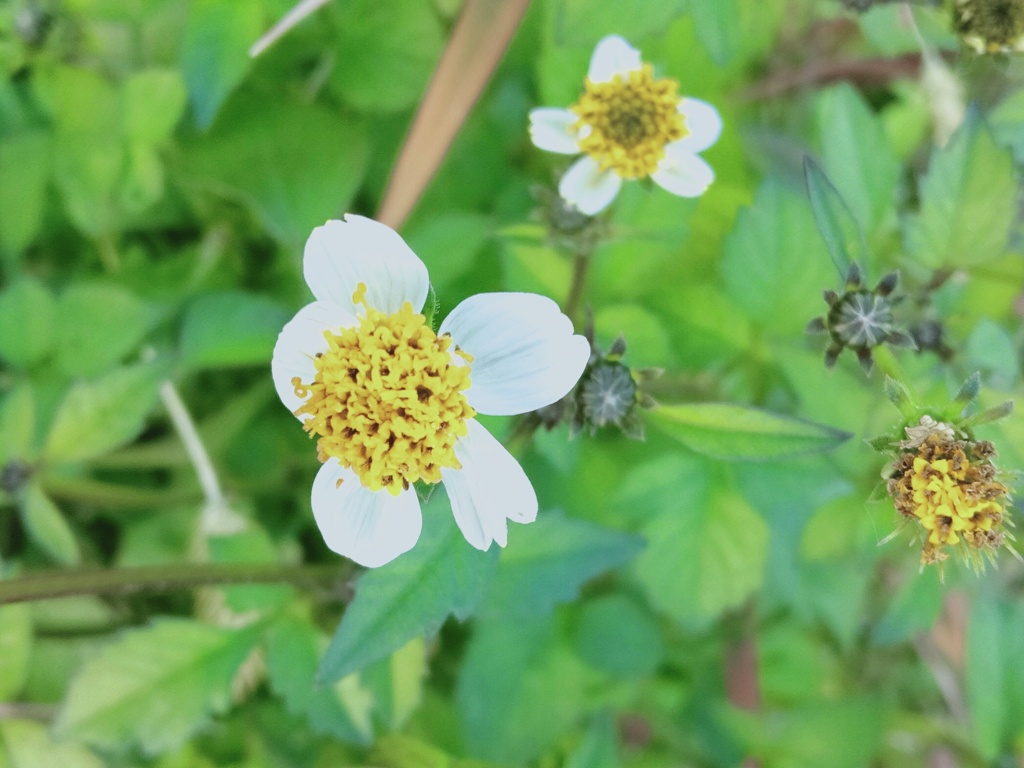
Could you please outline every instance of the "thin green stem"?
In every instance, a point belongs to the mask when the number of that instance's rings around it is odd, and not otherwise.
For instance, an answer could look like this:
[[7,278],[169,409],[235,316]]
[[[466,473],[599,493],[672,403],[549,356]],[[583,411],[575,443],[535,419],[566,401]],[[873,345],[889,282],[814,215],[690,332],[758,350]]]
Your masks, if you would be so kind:
[[591,250],[582,250],[576,254],[574,261],[572,280],[569,292],[564,305],[564,313],[575,322],[577,314],[583,295],[591,261]]
[[0,604],[81,595],[127,593],[143,590],[170,590],[217,584],[285,582],[295,584],[347,579],[353,572],[352,564],[346,562],[341,565],[317,565],[297,566],[270,564],[213,564],[177,563],[168,565],[102,569],[74,569],[36,573],[14,579],[0,580]]

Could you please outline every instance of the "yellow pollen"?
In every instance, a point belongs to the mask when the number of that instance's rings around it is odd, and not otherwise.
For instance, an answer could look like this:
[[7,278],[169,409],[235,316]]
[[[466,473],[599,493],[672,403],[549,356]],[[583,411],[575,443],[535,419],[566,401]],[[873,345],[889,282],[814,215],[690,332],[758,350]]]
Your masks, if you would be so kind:
[[395,496],[418,480],[433,484],[441,481],[441,468],[461,468],[453,450],[456,440],[467,433],[466,420],[476,415],[463,393],[470,385],[471,356],[453,346],[450,335],[438,336],[407,301],[399,311],[389,316],[369,306],[365,297],[367,287],[361,282],[352,299],[365,310],[356,327],[324,332],[328,349],[315,358],[316,373],[313,382],[292,379],[295,395],[305,401],[294,414],[307,417],[303,428],[318,439],[319,460],[337,459],[341,465],[354,471],[363,485],[374,491],[386,489]]
[[613,169],[622,178],[638,178],[650,175],[664,156],[666,145],[685,137],[688,133],[683,116],[679,112],[678,82],[668,78],[654,79],[652,67],[646,64],[641,69],[615,75],[610,82],[594,83],[587,77],[583,95],[570,109],[580,117],[574,128],[581,132],[580,148],[598,162],[602,170]]

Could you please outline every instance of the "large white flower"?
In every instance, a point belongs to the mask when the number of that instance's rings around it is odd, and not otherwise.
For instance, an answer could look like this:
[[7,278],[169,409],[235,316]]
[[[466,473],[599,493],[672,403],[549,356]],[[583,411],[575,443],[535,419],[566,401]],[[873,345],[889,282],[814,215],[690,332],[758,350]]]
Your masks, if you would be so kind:
[[299,311],[282,330],[273,353],[272,374],[279,397],[318,441],[318,455],[323,464],[312,486],[312,512],[329,548],[371,568],[384,564],[413,547],[421,531],[421,508],[413,483],[445,483],[455,518],[468,543],[482,550],[507,541],[507,518],[524,524],[535,520],[538,505],[534,490],[515,458],[473,418],[477,412],[507,416],[534,410],[562,398],[580,378],[590,353],[589,345],[551,299],[528,293],[482,293],[459,303],[434,333],[420,312],[428,295],[428,270],[397,233],[383,224],[352,214],[314,229],[304,249],[304,276],[316,300]]
[[639,52],[620,36],[602,38],[593,52],[582,96],[571,108],[541,108],[530,111],[530,132],[533,143],[541,149],[562,154],[585,154],[567,170],[559,185],[560,196],[587,215],[594,215],[608,206],[619,192],[623,179],[649,178],[671,193],[686,197],[700,196],[715,178],[711,167],[697,154],[716,143],[723,124],[717,110],[705,101],[677,95],[678,84],[673,79],[654,79],[652,67],[642,62]]

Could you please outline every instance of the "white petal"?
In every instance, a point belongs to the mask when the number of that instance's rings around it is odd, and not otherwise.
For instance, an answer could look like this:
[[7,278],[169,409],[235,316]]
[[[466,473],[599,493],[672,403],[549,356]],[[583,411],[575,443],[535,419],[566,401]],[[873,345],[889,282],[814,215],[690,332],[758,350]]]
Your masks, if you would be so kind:
[[315,479],[312,490],[312,511],[325,542],[330,549],[366,567],[376,567],[386,564],[414,546],[421,532],[422,520],[419,502],[413,488],[394,496],[386,491],[372,491],[362,485],[353,471],[344,468],[333,458],[322,466]]
[[562,177],[559,187],[559,193],[563,199],[572,204],[582,213],[592,216],[600,212],[612,202],[621,187],[621,178],[612,170],[602,171],[597,162],[587,155],[576,161]]
[[671,144],[666,150],[666,155],[659,164],[658,169],[650,176],[659,186],[674,194],[685,197],[696,197],[702,194],[714,180],[714,173],[710,166],[701,158],[683,150],[675,150]]
[[538,501],[532,485],[517,461],[488,431],[474,419],[467,421],[469,432],[455,443],[455,453],[462,465],[461,470],[443,469],[442,476],[457,524],[468,542],[478,549],[487,550],[493,540],[503,547],[507,544],[507,518],[524,524],[536,520]]
[[474,357],[470,374],[471,386],[465,393],[469,404],[482,413],[494,415],[511,415],[531,411],[558,400],[572,388],[581,376],[590,354],[590,345],[583,336],[573,334],[573,325],[551,298],[525,293],[490,293],[474,295],[460,303],[441,324],[439,333],[451,333],[454,343]]
[[602,39],[597,45],[591,59],[588,72],[589,79],[594,83],[611,81],[614,75],[642,69],[642,62],[640,52],[632,47],[623,37],[612,35]]
[[272,355],[272,376],[277,393],[286,407],[293,412],[304,402],[295,395],[292,380],[295,376],[307,383],[312,382],[316,372],[314,362],[315,354],[327,350],[327,343],[323,335],[326,330],[336,331],[356,324],[356,318],[349,309],[325,302],[314,302],[302,308],[285,326],[279,335]]
[[320,301],[330,302],[347,308],[353,307],[352,296],[361,281],[367,285],[367,299],[371,307],[389,314],[398,311],[407,300],[417,312],[422,308],[430,287],[426,267],[397,233],[385,225],[361,216],[346,213],[344,221],[332,220],[315,229],[307,241],[304,253],[304,277],[315,297]]
[[530,134],[533,144],[543,150],[564,154],[578,154],[580,151],[574,126],[579,119],[577,115],[569,110],[560,108],[538,108],[530,111]]
[[673,145],[692,153],[701,152],[714,144],[718,139],[721,133],[723,125],[722,119],[716,108],[704,101],[690,97],[684,97],[680,102],[678,110],[684,117],[688,134]]

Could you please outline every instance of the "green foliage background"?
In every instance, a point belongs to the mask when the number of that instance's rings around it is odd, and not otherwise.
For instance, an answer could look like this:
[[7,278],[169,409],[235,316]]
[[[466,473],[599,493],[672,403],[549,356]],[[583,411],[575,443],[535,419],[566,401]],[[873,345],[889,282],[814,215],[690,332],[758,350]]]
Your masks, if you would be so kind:
[[[1024,614],[1019,563],[977,578],[954,565],[921,573],[908,535],[877,548],[897,520],[889,502],[866,504],[885,461],[863,443],[900,418],[883,397],[879,371],[868,379],[848,354],[826,374],[820,340],[804,338],[806,321],[824,312],[821,289],[842,287],[804,188],[803,155],[814,156],[864,233],[870,282],[899,267],[907,294],[902,321],[941,325],[951,354],[901,352],[882,361],[929,401],[943,402],[973,370],[984,375],[983,406],[1020,394],[1022,262],[1018,170],[1024,147],[1024,70],[1015,58],[980,59],[960,52],[945,9],[917,8],[915,17],[928,44],[947,54],[972,107],[946,146],[934,144],[936,91],[892,63],[921,49],[893,3],[856,16],[830,0],[537,0],[403,234],[427,265],[444,314],[472,292],[521,289],[566,298],[573,256],[550,244],[533,187],[555,182],[566,161],[532,148],[525,125],[532,106],[567,106],[577,98],[594,44],[609,32],[624,35],[684,92],[716,104],[726,121],[722,140],[705,154],[718,178],[702,199],[685,201],[644,183],[627,184],[610,212],[587,288],[599,345],[625,335],[628,365],[667,370],[648,390],[665,407],[650,414],[643,443],[610,429],[569,441],[565,427],[539,432],[518,453],[542,500],[538,522],[510,530],[508,548],[481,554],[464,543],[441,492],[431,497],[418,547],[386,567],[357,576],[324,547],[308,509],[316,450],[273,394],[268,362],[278,330],[309,297],[301,275],[301,246],[313,227],[347,211],[371,214],[459,10],[459,0],[336,0],[253,61],[246,50],[291,5],[290,0],[12,0],[0,7],[0,572],[6,578],[82,566],[281,566],[278,583],[96,595],[0,605],[0,764],[3,768],[441,766],[736,766],[748,755],[767,768],[939,765],[943,752],[965,767],[1024,761]],[[168,416],[165,381],[173,382],[196,421],[228,500],[211,503]],[[980,431],[998,445],[1001,467],[1024,467],[1024,430],[1014,417]],[[829,62],[881,60],[884,78],[799,77]],[[754,710],[738,707],[736,652],[752,648],[759,699]],[[301,580],[315,564],[338,567],[335,579]],[[516,422],[495,417],[487,427],[508,438]]]

